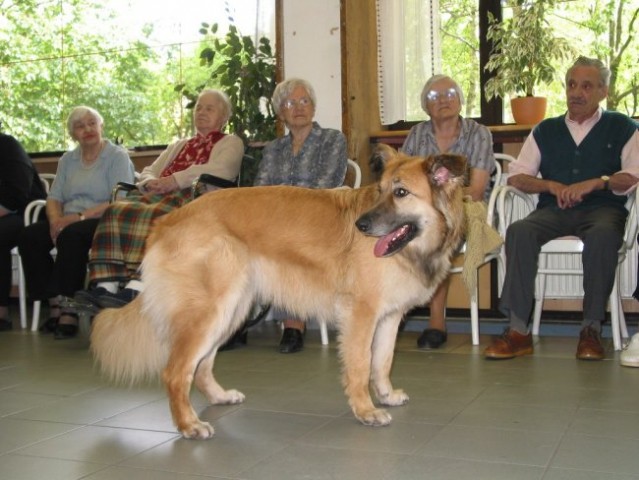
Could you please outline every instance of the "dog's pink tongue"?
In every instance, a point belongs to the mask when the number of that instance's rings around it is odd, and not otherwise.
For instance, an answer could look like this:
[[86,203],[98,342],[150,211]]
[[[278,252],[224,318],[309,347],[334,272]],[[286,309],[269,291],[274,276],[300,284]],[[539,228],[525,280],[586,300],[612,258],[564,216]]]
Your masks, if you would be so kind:
[[376,243],[374,249],[374,255],[377,257],[383,257],[385,253],[388,249],[389,244],[392,239],[393,234],[390,234],[380,238]]
[[375,245],[374,250],[374,255],[377,257],[382,257],[386,255],[389,249],[391,243],[396,240],[403,235],[407,227],[404,226],[384,236],[379,238]]

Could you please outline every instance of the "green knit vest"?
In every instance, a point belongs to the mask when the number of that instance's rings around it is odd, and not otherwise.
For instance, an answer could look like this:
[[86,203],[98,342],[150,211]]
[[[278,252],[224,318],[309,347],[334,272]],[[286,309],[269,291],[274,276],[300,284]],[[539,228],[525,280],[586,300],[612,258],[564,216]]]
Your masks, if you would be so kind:
[[[535,127],[533,134],[541,153],[540,175],[545,179],[551,179],[569,185],[605,175],[610,176],[621,170],[621,153],[624,146],[638,128],[630,118],[617,112],[604,111],[600,119],[577,147],[566,124],[564,115],[545,120]],[[623,208],[626,198],[606,190],[596,190],[591,193],[576,208],[587,208],[605,205],[618,205]],[[541,193],[539,197],[538,208],[557,207],[556,199],[551,193]]]

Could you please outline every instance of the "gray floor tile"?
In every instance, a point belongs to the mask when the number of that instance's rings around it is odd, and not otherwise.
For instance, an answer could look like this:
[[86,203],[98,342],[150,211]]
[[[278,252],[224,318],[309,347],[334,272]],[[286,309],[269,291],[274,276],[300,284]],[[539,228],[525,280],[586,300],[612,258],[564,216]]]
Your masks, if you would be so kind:
[[104,468],[103,465],[81,462],[40,457],[33,457],[12,454],[0,457],[0,478],[7,480],[32,480],[36,479],[59,480],[72,480],[84,478],[88,474]]
[[457,426],[446,426],[429,442],[418,452],[423,455],[449,457],[460,459],[539,466],[546,466],[550,461],[561,438],[561,433],[499,429],[493,428]]
[[102,427],[86,426],[18,450],[15,452],[23,455],[81,461],[105,464],[112,464],[133,456],[177,437],[177,434],[171,434],[160,432]]
[[623,438],[615,438],[575,434],[568,434],[562,440],[550,466],[556,467],[608,473],[635,475],[639,472],[639,440],[630,440]]

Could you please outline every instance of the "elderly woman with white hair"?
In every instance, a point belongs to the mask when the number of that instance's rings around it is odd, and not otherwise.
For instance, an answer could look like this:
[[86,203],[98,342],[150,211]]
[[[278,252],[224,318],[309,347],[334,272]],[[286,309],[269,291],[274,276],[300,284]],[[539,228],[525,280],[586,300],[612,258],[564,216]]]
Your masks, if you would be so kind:
[[145,243],[155,219],[193,200],[190,186],[196,178],[203,174],[209,174],[233,182],[239,175],[244,149],[243,141],[235,135],[222,133],[232,113],[232,106],[225,92],[208,88],[200,93],[193,111],[193,120],[196,132],[192,138],[179,140],[168,146],[153,163],[142,171],[138,183],[139,191],[129,194],[125,200],[113,203],[105,212],[97,228],[91,249],[89,265],[89,283],[92,288],[76,292],[74,299],[78,308],[98,309],[103,308],[116,308],[126,305],[143,289],[139,268],[143,258]]
[[[258,186],[279,185],[289,185],[310,188],[334,188],[343,185],[347,168],[347,145],[345,136],[338,130],[320,127],[313,119],[315,114],[317,102],[314,89],[308,81],[297,78],[290,78],[277,85],[272,98],[272,104],[276,114],[286,127],[288,134],[271,142],[265,147],[254,184]],[[275,319],[284,319],[284,329],[279,348],[281,353],[294,353],[300,351],[303,347],[304,322],[290,317],[286,312],[279,311],[274,314]],[[246,342],[246,330],[241,330],[224,345],[227,349]]]
[[[24,229],[18,240],[18,247],[24,269],[28,294],[31,300],[50,300],[50,319],[44,326],[45,330],[54,331],[57,338],[67,338],[77,333],[77,313],[70,309],[59,309],[57,295],[72,296],[77,289],[83,286],[86,275],[88,254],[99,219],[108,206],[112,189],[119,182],[130,182],[134,180],[134,168],[126,150],[103,138],[103,119],[95,109],[83,105],[73,109],[68,118],[67,127],[71,138],[79,144],[60,158],[55,178],[46,202],[46,217]],[[55,258],[50,253],[54,245],[58,251]]]
[[[467,160],[467,168],[464,193],[476,201],[488,200],[491,191],[490,176],[494,169],[494,160],[492,136],[488,128],[474,121],[461,117],[461,108],[464,100],[461,88],[452,78],[444,75],[433,75],[424,85],[421,96],[421,105],[430,120],[419,123],[411,129],[402,147],[402,151],[410,155],[423,156],[445,153],[464,155]],[[418,339],[417,343],[420,348],[437,348],[447,341],[446,321],[445,316],[447,296],[449,287],[449,278],[440,285],[430,302],[430,314],[429,325]]]

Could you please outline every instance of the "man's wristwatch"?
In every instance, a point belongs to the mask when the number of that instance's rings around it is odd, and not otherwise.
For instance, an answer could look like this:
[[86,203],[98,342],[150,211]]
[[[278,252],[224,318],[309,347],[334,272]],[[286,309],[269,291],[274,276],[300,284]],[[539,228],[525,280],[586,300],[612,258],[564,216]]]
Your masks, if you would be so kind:
[[606,175],[604,175],[600,177],[604,182],[604,190],[609,190],[609,183],[610,177]]

